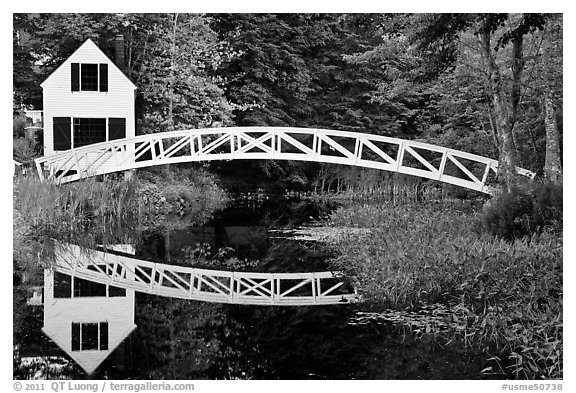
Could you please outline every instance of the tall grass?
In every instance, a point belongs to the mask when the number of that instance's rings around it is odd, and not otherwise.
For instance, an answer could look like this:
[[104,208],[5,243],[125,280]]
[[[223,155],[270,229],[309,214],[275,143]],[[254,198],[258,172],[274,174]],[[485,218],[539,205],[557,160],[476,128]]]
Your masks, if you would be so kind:
[[428,304],[443,303],[452,311],[452,329],[442,333],[448,341],[458,341],[499,355],[514,376],[528,378],[562,378],[562,237],[558,233],[546,232],[512,241],[504,240],[478,230],[480,216],[440,205],[435,207],[428,206],[364,207],[342,208],[332,215],[332,224],[342,226],[366,226],[371,228],[370,233],[361,237],[346,234],[334,246],[341,255],[331,262],[334,267],[345,272],[354,279],[361,294],[375,309],[417,309]]
[[214,210],[223,206],[226,200],[226,194],[216,183],[214,177],[199,169],[193,174],[176,170],[168,172],[141,173],[130,181],[91,178],[68,184],[58,185],[48,182],[42,182],[34,176],[22,176],[15,178],[13,196],[14,218],[14,244],[15,256],[30,260],[31,255],[42,255],[38,259],[45,262],[51,258],[50,238],[92,248],[99,244],[136,243],[142,230],[153,228],[172,229],[176,227],[203,223],[210,217]]
[[39,181],[35,176],[19,176],[14,182],[13,199],[14,217],[14,252],[23,258],[22,250],[28,250],[28,255],[36,253],[40,263],[47,263],[51,257],[51,238],[88,247],[104,244],[128,242],[133,238],[137,224],[138,204],[138,197],[135,183],[89,179],[79,182],[58,186],[52,183]]

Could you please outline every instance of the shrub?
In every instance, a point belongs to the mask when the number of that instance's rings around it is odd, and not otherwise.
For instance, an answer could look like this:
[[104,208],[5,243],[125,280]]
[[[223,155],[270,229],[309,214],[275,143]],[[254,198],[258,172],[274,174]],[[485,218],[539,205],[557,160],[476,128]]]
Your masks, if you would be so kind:
[[214,176],[202,168],[180,169],[171,166],[169,170],[164,167],[138,172],[137,184],[140,203],[143,215],[141,225],[148,228],[161,227],[168,229],[174,229],[189,226],[195,224],[199,225],[211,218],[214,211],[223,207],[228,199],[224,190],[219,187]]
[[20,162],[30,162],[34,159],[40,156],[38,146],[33,143],[33,142],[26,138],[18,138],[13,140],[13,158]]
[[13,137],[17,138],[21,138],[25,136],[25,128],[28,123],[27,117],[23,114],[21,114],[13,116]]
[[510,192],[506,192],[498,196],[485,207],[481,218],[482,226],[490,233],[498,237],[510,240],[527,236],[546,230],[552,230],[557,232],[562,230],[562,220],[563,207],[562,186],[551,183],[536,183],[526,186],[513,188]]

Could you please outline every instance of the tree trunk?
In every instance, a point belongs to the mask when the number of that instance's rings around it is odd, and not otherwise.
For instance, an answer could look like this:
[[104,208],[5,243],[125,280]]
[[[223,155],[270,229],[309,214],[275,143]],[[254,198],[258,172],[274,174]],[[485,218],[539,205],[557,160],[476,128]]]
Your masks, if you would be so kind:
[[483,59],[486,70],[486,74],[488,81],[489,91],[494,109],[496,128],[500,142],[498,176],[504,190],[509,191],[516,182],[516,154],[513,135],[514,118],[515,110],[504,94],[503,84],[500,72],[494,58],[491,47],[491,34],[489,28],[485,28],[479,34]]
[[513,51],[512,54],[513,58],[512,67],[512,72],[513,76],[512,80],[511,99],[511,116],[512,127],[511,132],[515,151],[517,148],[516,135],[514,131],[514,126],[516,122],[519,104],[521,96],[520,87],[521,78],[524,67],[523,50],[523,37],[520,32],[516,32],[512,40]]
[[171,41],[170,78],[170,87],[168,90],[169,97],[168,118],[169,125],[168,126],[168,131],[171,131],[175,129],[174,124],[173,110],[174,102],[175,88],[176,48],[176,40],[177,28],[178,12],[173,17],[173,29],[172,34]]
[[492,107],[492,104],[490,100],[490,97],[488,97],[488,111],[491,130],[494,144],[499,155],[500,149],[500,143],[497,130],[496,127],[496,122],[494,116],[494,111]]
[[166,228],[164,233],[165,247],[165,257],[166,263],[170,263],[171,262],[171,258],[170,251],[171,253],[170,234],[170,230],[167,228]]
[[544,170],[544,177],[549,180],[555,183],[562,183],[562,166],[560,148],[560,138],[556,118],[556,113],[553,104],[552,90],[548,89],[547,90],[544,97],[545,117],[546,143],[546,152]]

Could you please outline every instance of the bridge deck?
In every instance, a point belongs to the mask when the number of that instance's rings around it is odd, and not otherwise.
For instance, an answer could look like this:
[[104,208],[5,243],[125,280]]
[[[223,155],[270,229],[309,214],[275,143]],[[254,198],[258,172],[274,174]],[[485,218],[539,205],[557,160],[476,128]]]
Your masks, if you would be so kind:
[[[489,194],[493,192],[490,176],[497,173],[498,161],[489,158],[430,144],[375,135],[334,130],[272,127],[229,127],[225,128],[196,129],[157,133],[99,143],[66,151],[36,160],[37,169],[40,177],[64,183],[91,176],[157,165],[197,161],[247,159],[297,160],[350,165],[396,172],[436,180]],[[518,174],[533,177],[535,173],[517,167]]]

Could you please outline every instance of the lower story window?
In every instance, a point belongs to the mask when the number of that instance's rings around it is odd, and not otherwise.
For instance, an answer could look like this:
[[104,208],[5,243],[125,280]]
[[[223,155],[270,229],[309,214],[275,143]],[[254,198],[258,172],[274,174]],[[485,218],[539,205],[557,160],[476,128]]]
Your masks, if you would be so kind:
[[[91,297],[126,297],[126,289],[110,285],[102,284],[83,279],[58,272],[55,272],[54,277],[54,298],[68,298]],[[94,265],[90,265],[88,269],[98,271],[94,268],[90,269]]]
[[74,118],[73,129],[73,139],[75,148],[87,145],[106,141],[106,118]]
[[110,141],[126,137],[126,118],[82,118],[60,117],[53,117],[53,147],[54,151],[61,151],[101,142]]
[[108,350],[108,322],[90,323],[84,323],[72,322],[72,351],[101,350]]

